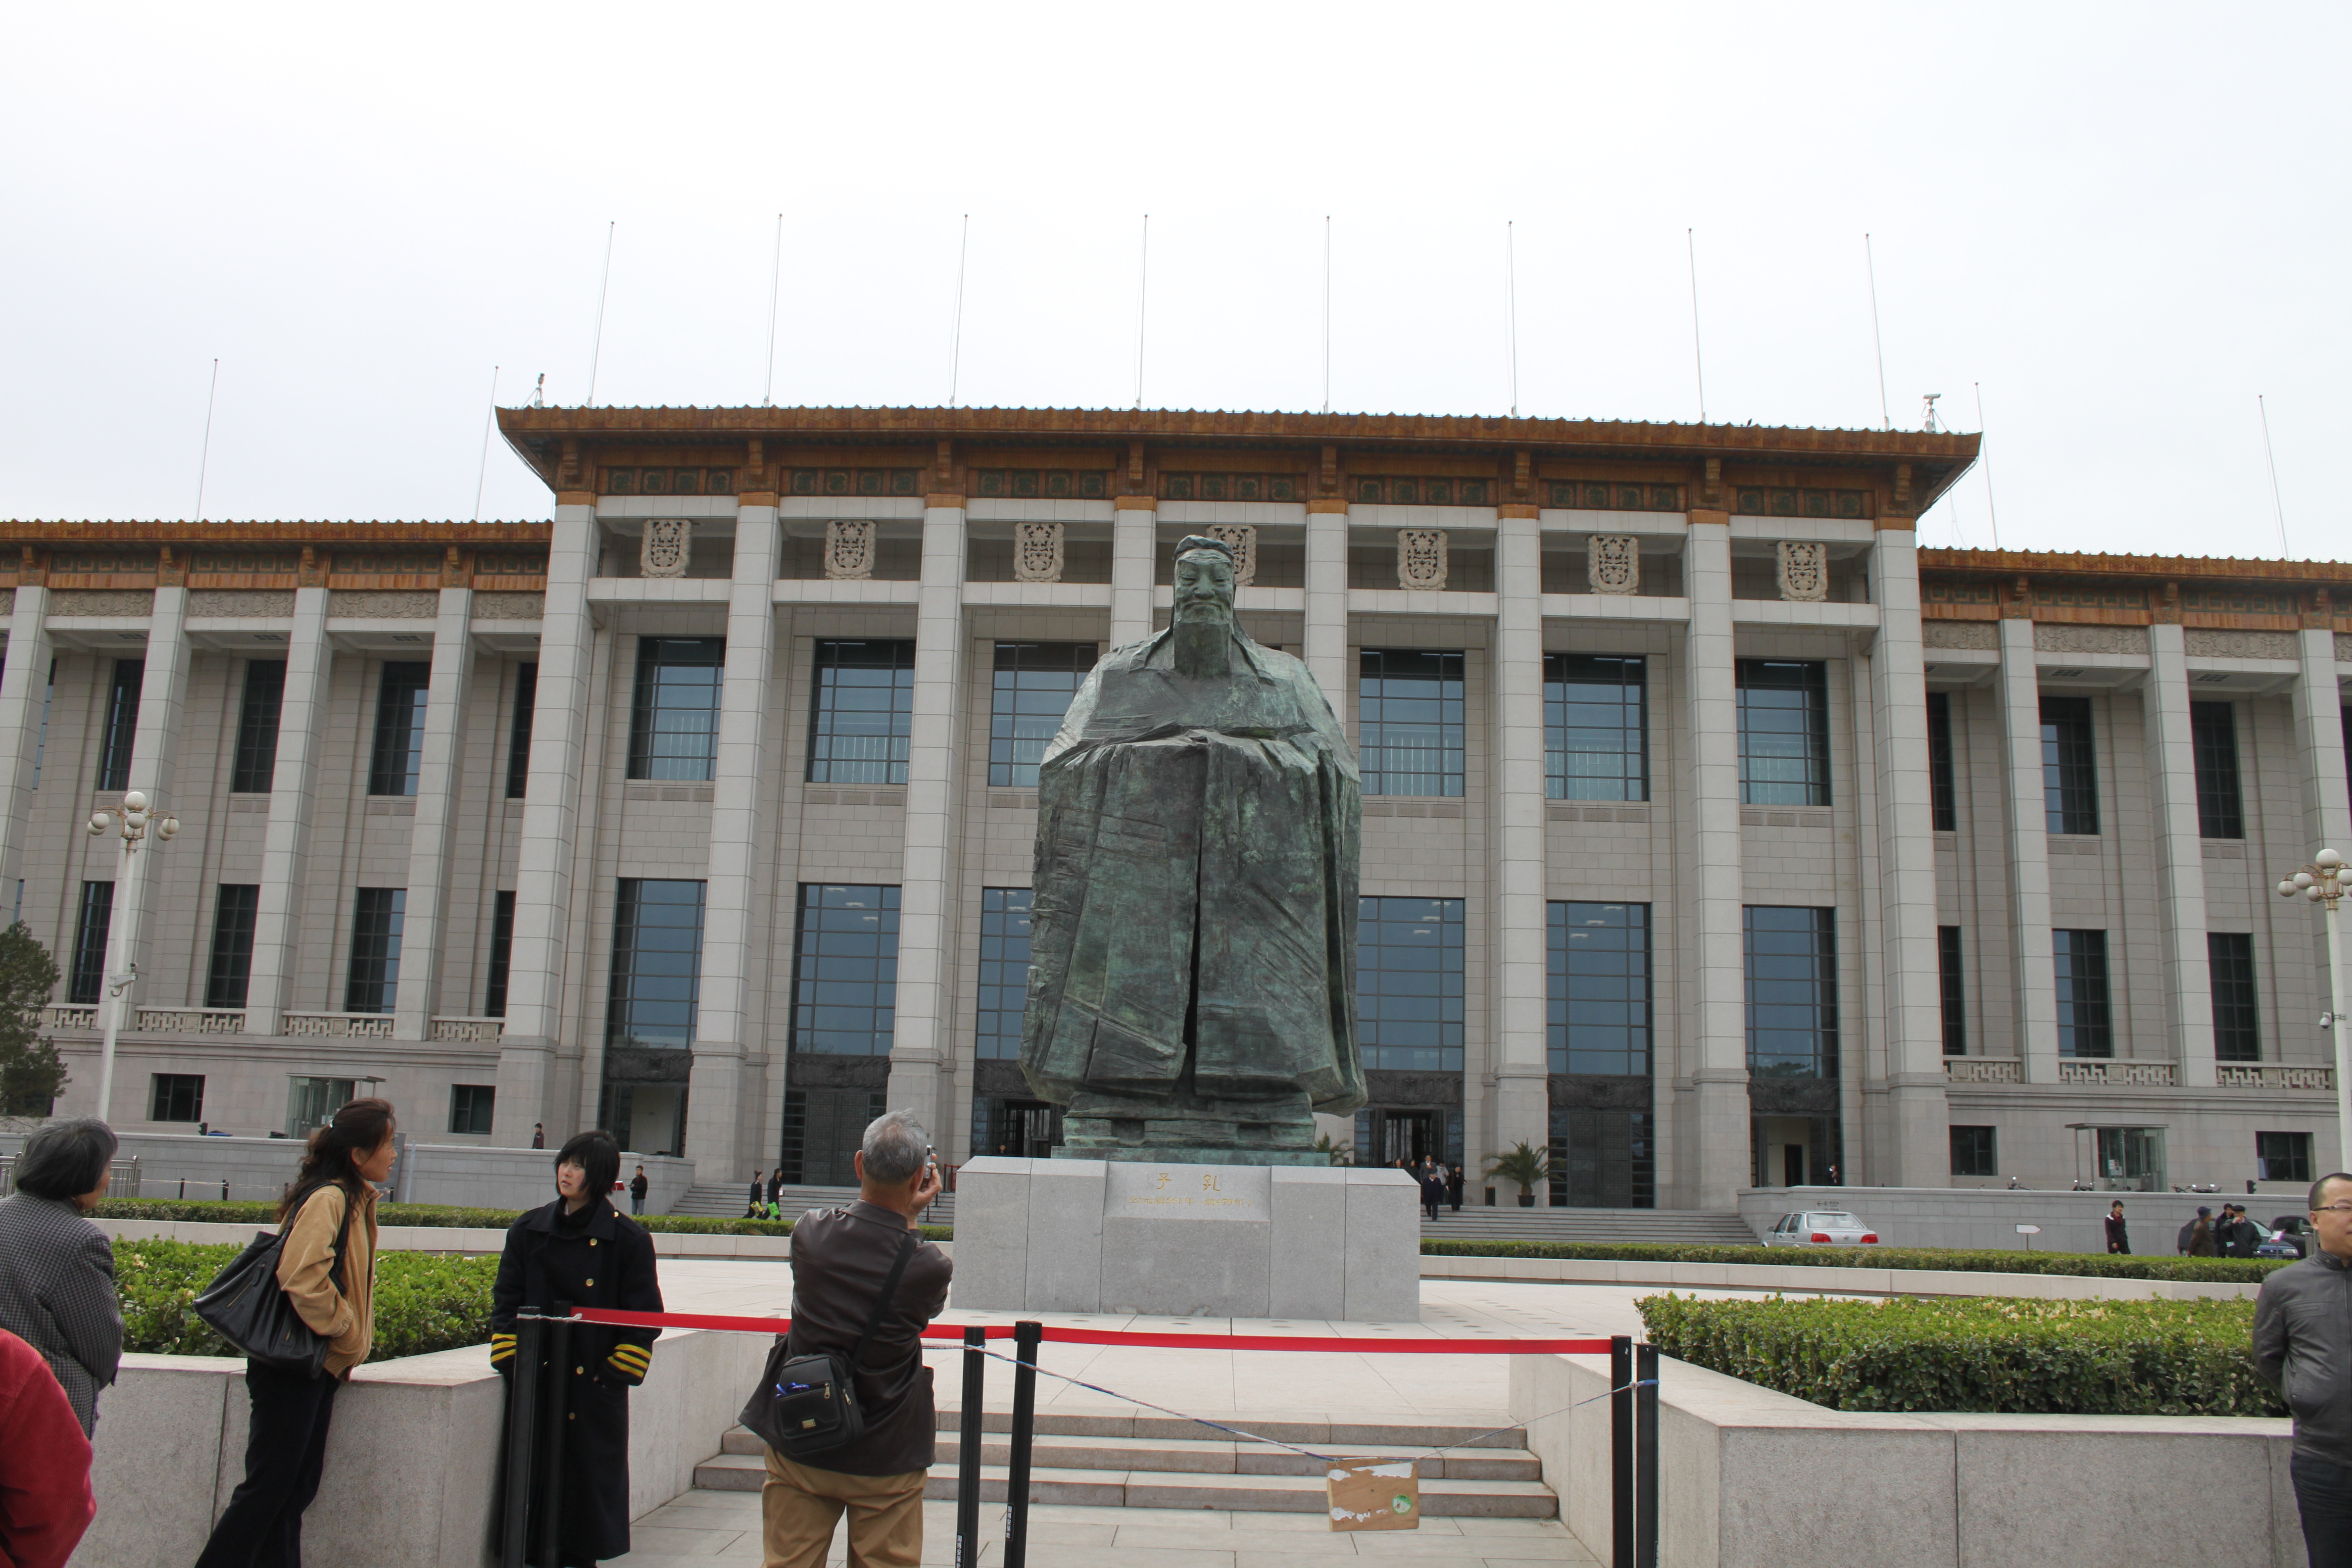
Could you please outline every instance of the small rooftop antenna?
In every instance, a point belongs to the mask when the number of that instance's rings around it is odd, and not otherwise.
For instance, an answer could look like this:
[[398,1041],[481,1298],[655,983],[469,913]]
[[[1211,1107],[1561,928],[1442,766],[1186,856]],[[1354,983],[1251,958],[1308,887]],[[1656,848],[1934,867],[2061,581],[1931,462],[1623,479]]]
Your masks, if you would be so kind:
[[766,375],[763,384],[763,406],[772,406],[772,378],[781,265],[781,247],[783,215],[780,212],[777,216],[772,270]]
[[1993,548],[1999,550],[1997,511],[1990,458],[1984,442],[1985,423],[1982,405],[1980,383],[1972,383],[1978,417],[1980,442],[1979,461],[1984,474],[1990,521]]
[[601,335],[604,319],[610,267],[616,220],[608,221],[608,237],[600,285],[599,300],[592,353],[592,361],[586,403],[593,406],[601,355]]
[[1937,404],[1942,394],[1923,395],[1923,430],[1928,433],[1938,433]]
[[499,367],[494,364],[478,473],[477,497],[474,510],[474,521],[480,521],[484,488],[486,483],[487,456],[495,422],[496,403]]
[[1518,366],[1516,307],[1515,224],[1507,219],[1507,327],[1508,338],[1510,386],[1510,416],[1516,418],[1518,411]]
[[1134,407],[1139,410],[1142,405],[1145,341],[1148,304],[1149,213],[1142,216],[1139,280],[1138,331],[1135,367],[1135,394]]
[[201,522],[203,512],[203,499],[208,468],[209,437],[212,426],[216,396],[218,361],[216,356],[213,361],[207,399],[207,411],[200,453],[200,468],[194,519]]
[[544,386],[545,372],[541,372],[538,375],[531,400],[531,407],[544,407]]
[[2266,402],[2263,395],[2258,395],[2257,400],[2272,489],[2273,493],[2274,513],[2281,537],[2283,560],[2290,555],[2283,509],[2283,503],[2267,417]]
[[1332,257],[1331,217],[1327,214],[1325,221],[1323,285],[1323,398],[1322,412],[1330,413],[1331,365],[1331,299]]
[[1686,252],[1688,257],[1694,335],[1694,352],[1700,418],[1702,426],[1706,423],[1704,386],[1703,354],[1701,342],[1699,300],[1696,272],[1695,231],[1686,227]]
[[956,405],[960,369],[961,322],[963,307],[969,234],[969,214],[962,216],[961,237],[960,241],[959,266],[951,332],[950,385],[948,406],[951,408]]
[[[1891,431],[1893,427],[1886,391],[1884,363],[1883,340],[1874,276],[1874,258],[1870,233],[1864,235],[1866,265],[1872,311],[1874,348],[1884,428]],[[1927,427],[1932,431],[1932,397],[1929,401],[1930,422]]]

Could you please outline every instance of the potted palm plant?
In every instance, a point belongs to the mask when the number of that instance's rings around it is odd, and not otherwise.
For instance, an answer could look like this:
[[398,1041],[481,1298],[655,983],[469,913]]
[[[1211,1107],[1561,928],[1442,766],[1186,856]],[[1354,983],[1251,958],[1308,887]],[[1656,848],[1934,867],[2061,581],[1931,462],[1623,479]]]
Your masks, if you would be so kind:
[[1518,1206],[1533,1206],[1533,1186],[1549,1180],[1549,1174],[1547,1154],[1537,1150],[1525,1141],[1521,1141],[1507,1152],[1490,1157],[1486,1163],[1487,1176],[1515,1183],[1519,1186]]

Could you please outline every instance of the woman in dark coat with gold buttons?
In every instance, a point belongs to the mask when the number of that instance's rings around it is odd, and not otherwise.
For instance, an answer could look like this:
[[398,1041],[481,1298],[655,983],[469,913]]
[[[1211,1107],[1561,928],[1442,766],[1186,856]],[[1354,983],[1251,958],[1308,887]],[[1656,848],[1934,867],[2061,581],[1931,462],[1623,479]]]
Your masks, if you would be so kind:
[[[524,1304],[547,1311],[558,1305],[657,1312],[662,1307],[652,1240],[644,1227],[615,1211],[608,1199],[617,1176],[621,1153],[610,1133],[593,1130],[565,1142],[555,1160],[559,1198],[521,1216],[509,1230],[492,1294],[492,1364],[509,1375],[516,1363],[515,1315]],[[627,1391],[644,1380],[658,1330],[575,1324],[569,1328],[562,1375],[566,1406],[560,1564],[542,1563],[538,1553],[541,1524],[535,1506],[528,1537],[533,1568],[584,1568],[629,1552]]]

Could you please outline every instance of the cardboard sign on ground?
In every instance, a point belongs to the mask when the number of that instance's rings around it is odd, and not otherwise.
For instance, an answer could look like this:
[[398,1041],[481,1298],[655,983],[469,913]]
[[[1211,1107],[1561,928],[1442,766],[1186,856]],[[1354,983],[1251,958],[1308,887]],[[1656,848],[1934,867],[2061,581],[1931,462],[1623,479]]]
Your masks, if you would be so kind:
[[1412,1458],[1381,1460],[1336,1459],[1327,1472],[1327,1488],[1332,1531],[1417,1530],[1420,1512],[1417,1464]]

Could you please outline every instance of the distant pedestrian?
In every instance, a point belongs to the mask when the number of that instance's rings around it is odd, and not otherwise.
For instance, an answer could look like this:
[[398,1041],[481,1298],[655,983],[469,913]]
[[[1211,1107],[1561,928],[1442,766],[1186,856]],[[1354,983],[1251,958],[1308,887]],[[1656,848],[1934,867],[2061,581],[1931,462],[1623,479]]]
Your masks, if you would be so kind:
[[1443,1178],[1433,1169],[1424,1171],[1420,1179],[1423,1204],[1428,1221],[1434,1223],[1439,1217],[1439,1211],[1446,1199],[1446,1188]]
[[2257,1372],[2283,1394],[2294,1419],[2289,1474],[2296,1495],[2311,1568],[2346,1568],[2352,1563],[2352,1379],[2346,1373],[2352,1365],[2352,1175],[2336,1172],[2315,1182],[2307,1199],[2315,1249],[2308,1258],[2272,1272],[2261,1285],[2255,1309],[2252,1350]]
[[756,1169],[751,1181],[745,1218],[756,1218],[764,1217],[764,1209],[762,1172]]
[[780,1194],[784,1184],[782,1170],[779,1167],[772,1171],[767,1181],[765,1190],[767,1203],[772,1217],[775,1217],[780,1201]]
[[2198,1218],[2191,1224],[2187,1251],[2189,1256],[2209,1258],[2218,1256],[2209,1208],[2200,1207]]
[[2104,1221],[2107,1253],[2127,1255],[2131,1252],[2123,1203],[2116,1199]]
[[2231,1220],[2229,1239],[2225,1247],[2221,1248],[2222,1255],[2238,1258],[2252,1259],[2263,1238],[2263,1232],[2248,1215],[2243,1205],[2233,1204],[2226,1206]]
[[28,1343],[48,1363],[86,1437],[94,1430],[98,1390],[115,1383],[121,1351],[124,1328],[114,1280],[114,1262],[110,1237],[84,1216],[103,1197],[118,1141],[110,1127],[93,1117],[40,1126],[27,1137],[15,1171],[16,1192],[0,1203],[0,1327]]
[[0,1330],[0,1430],[8,1436],[0,1445],[0,1561],[18,1568],[63,1568],[96,1512],[90,1483],[91,1447],[64,1392],[38,1352],[17,1335]]
[[[2183,1255],[2189,1255],[2192,1239],[2200,1222],[2210,1222],[2210,1209],[2200,1205],[2196,1212],[2196,1217],[2180,1227],[2176,1239],[2177,1251]],[[2210,1223],[2206,1226],[2210,1237]]]
[[545,1137],[542,1123],[535,1123],[530,1147],[535,1150],[543,1150],[545,1146]]
[[642,1164],[637,1164],[628,1188],[631,1197],[633,1215],[642,1215],[644,1212],[644,1204],[649,1189],[649,1181]]
[[1452,1167],[1447,1181],[1447,1189],[1451,1209],[1457,1214],[1461,1208],[1465,1182],[1463,1167],[1458,1164]]

